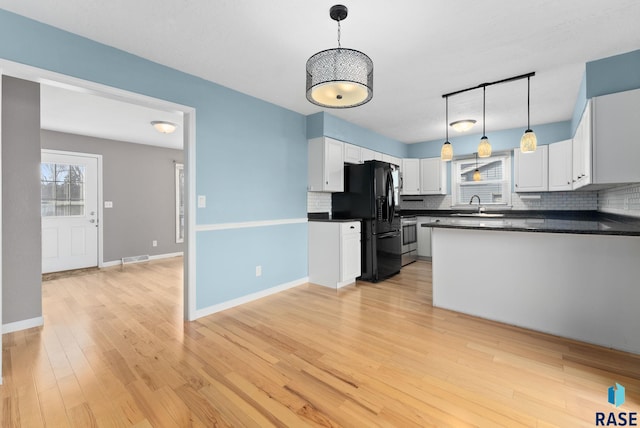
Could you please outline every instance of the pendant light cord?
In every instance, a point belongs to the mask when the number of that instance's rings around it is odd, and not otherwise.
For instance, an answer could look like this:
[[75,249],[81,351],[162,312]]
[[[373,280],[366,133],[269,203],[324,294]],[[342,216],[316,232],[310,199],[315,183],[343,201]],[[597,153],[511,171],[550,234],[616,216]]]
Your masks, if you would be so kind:
[[340,42],[341,36],[341,28],[340,19],[337,19],[338,29],[337,35],[338,47],[340,50],[341,46],[341,40]]
[[486,86],[483,86],[483,137],[486,136],[485,120],[485,116],[486,98]]
[[446,105],[446,120],[445,124],[446,134],[446,142],[448,142],[448,126],[449,128],[448,121],[448,97],[445,97]]
[[528,121],[527,130],[529,130],[531,129],[530,124],[530,77],[527,77],[527,85],[528,89],[527,94],[527,113]]

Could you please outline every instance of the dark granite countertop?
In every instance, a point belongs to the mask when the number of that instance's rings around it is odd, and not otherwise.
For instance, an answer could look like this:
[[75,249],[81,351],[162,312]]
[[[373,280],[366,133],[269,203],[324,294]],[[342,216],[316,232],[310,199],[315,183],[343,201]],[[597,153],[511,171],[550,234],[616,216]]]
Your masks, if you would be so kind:
[[429,223],[424,223],[422,227],[460,228],[465,229],[493,230],[535,232],[610,235],[633,236],[640,236],[640,218],[624,216],[593,211],[486,211],[487,216],[467,216],[470,211],[448,211],[440,210],[420,211],[412,210],[410,214],[405,209],[401,215],[416,215],[439,218]]
[[329,213],[308,213],[308,221],[321,222],[330,222],[343,223],[348,222],[361,221],[361,219],[333,219]]

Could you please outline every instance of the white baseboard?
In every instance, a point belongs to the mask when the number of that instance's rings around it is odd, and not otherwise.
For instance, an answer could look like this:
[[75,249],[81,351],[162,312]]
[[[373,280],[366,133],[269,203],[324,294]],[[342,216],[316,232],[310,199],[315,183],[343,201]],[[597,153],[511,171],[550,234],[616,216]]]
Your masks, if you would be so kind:
[[2,334],[10,333],[27,329],[41,326],[44,324],[43,317],[42,316],[34,318],[23,320],[5,324],[2,325]]
[[309,277],[305,277],[300,279],[296,280],[267,289],[225,302],[204,308],[196,310],[194,320],[209,315],[228,309],[271,295],[308,283]]
[[[173,253],[169,253],[157,255],[153,255],[149,256],[149,260],[155,260],[169,258],[184,256],[184,252],[175,252]],[[122,259],[118,260],[106,262],[103,262],[100,267],[107,267],[118,266],[122,264]],[[138,262],[132,262],[128,264],[139,263],[143,261]]]

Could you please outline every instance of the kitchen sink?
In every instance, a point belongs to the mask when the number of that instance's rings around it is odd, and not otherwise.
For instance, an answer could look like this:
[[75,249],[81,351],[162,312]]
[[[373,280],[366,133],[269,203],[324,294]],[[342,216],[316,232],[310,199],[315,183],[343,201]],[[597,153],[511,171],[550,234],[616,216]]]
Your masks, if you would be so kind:
[[452,216],[463,217],[467,217],[486,218],[497,218],[504,217],[504,213],[496,213],[476,212],[470,213],[472,212],[468,213],[456,213],[452,214]]

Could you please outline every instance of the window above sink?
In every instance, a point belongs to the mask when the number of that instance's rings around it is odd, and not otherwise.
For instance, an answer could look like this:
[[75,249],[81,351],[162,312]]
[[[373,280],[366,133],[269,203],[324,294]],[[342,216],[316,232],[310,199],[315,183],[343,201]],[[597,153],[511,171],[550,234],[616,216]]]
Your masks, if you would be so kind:
[[[487,158],[478,158],[477,167],[481,175],[481,181],[473,181],[473,175],[476,168],[476,158],[455,159],[452,163],[451,168],[452,198],[452,207],[461,208],[469,208],[472,196],[477,195],[480,199],[480,206],[494,208],[509,208],[511,204],[511,158],[510,153],[500,153]],[[474,197],[473,208],[478,208],[477,199]]]

